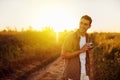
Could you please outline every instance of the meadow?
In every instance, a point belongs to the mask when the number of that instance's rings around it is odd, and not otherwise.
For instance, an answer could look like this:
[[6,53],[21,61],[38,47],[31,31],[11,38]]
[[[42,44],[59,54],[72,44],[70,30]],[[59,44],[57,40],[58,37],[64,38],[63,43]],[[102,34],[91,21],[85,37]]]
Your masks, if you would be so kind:
[[96,46],[93,53],[94,59],[94,67],[95,65],[94,74],[95,74],[94,77],[95,80],[120,80],[120,76],[119,78],[120,72],[120,33],[93,33],[94,39],[93,38],[94,46]]
[[[39,65],[37,64],[43,65],[40,67],[43,67],[50,63],[59,57],[61,52],[61,47],[63,42],[66,35],[70,33],[71,32],[66,31],[62,32],[59,32],[59,36],[57,40],[56,37],[56,31],[55,33],[53,29],[47,28],[41,31],[30,31],[32,30],[18,32],[16,31],[4,31],[0,32],[0,79],[4,78],[5,77],[11,76],[11,74],[15,74],[18,75],[23,72],[20,71],[26,72],[22,69],[27,66],[30,65],[32,66],[28,68],[35,67],[31,65]],[[93,32],[95,33],[91,33],[93,39],[94,47],[93,53],[94,61],[94,80],[120,80],[119,76],[120,74],[120,33],[101,33]]]
[[46,65],[54,60],[58,57],[60,53],[60,48],[58,43],[57,45],[56,38],[56,34],[53,30],[49,28],[45,28],[44,30],[40,31],[35,31],[29,30],[20,32],[14,31],[4,31],[0,32],[0,78],[5,77],[11,76],[11,75],[15,73],[16,76],[19,75],[23,74],[23,72],[29,71],[29,70],[37,65],[41,65],[42,66]]

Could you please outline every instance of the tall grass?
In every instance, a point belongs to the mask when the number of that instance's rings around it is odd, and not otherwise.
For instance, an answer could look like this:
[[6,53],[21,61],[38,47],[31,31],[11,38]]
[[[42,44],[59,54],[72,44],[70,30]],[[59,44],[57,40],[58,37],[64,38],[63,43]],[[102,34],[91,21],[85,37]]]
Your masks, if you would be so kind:
[[[58,33],[59,34],[58,41],[57,43],[56,40],[56,34],[53,30],[47,29],[48,30],[38,31],[33,31],[15,32],[0,32],[0,77],[5,77],[12,73],[16,73],[15,72],[23,67],[27,66],[28,64],[32,64],[37,62],[42,63],[45,61],[47,61],[46,63],[55,59],[60,55],[61,47],[65,38],[66,35],[70,33],[66,31]],[[95,68],[93,72],[94,72],[94,80],[120,80],[119,76],[120,74],[120,33],[92,33],[93,42],[95,47],[93,53],[94,66]]]
[[48,60],[47,62],[51,61],[52,60],[53,60],[59,56],[60,52],[60,47],[56,41],[56,34],[53,30],[45,29],[47,30],[40,31],[36,32],[38,31],[32,31],[16,32],[0,32],[0,77],[5,77],[9,75],[10,74],[15,73],[15,72],[23,67],[27,66],[28,64],[32,64],[37,62],[41,63],[46,60]]
[[95,72],[94,70],[95,74],[95,80],[120,80],[120,76],[119,78],[120,72],[120,34],[118,33],[96,33],[92,34],[94,35],[94,43],[96,47],[94,50],[94,60]]

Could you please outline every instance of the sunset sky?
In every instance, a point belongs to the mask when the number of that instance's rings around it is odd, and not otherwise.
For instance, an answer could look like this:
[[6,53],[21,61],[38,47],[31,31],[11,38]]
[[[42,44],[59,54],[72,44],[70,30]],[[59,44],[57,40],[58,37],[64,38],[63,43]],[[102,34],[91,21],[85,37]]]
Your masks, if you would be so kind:
[[46,26],[50,26],[52,28],[56,31],[61,31],[66,30],[64,29],[70,30],[78,28],[79,21],[81,16],[86,14],[91,16],[93,20],[92,27],[89,31],[92,32],[96,31],[101,32],[120,32],[120,0],[0,0],[0,30],[5,29],[7,28],[5,27],[9,27],[13,29],[15,26],[19,31],[21,28],[28,29],[28,26],[32,26],[33,28],[34,29],[39,30]]

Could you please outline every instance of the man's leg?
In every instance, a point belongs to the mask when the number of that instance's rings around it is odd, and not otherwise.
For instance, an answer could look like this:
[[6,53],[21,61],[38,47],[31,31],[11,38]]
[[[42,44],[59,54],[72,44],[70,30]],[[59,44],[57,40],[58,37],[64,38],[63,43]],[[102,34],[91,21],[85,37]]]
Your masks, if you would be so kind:
[[86,74],[82,73],[81,74],[80,80],[89,80],[89,78]]
[[69,78],[68,78],[68,80],[74,80]]

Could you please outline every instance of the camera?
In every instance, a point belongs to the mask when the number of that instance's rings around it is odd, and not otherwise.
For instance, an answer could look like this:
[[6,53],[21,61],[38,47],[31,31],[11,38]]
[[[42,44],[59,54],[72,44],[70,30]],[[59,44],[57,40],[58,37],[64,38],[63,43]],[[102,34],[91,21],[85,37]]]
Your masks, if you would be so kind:
[[89,44],[90,49],[94,48],[93,47],[93,43],[91,41]]

